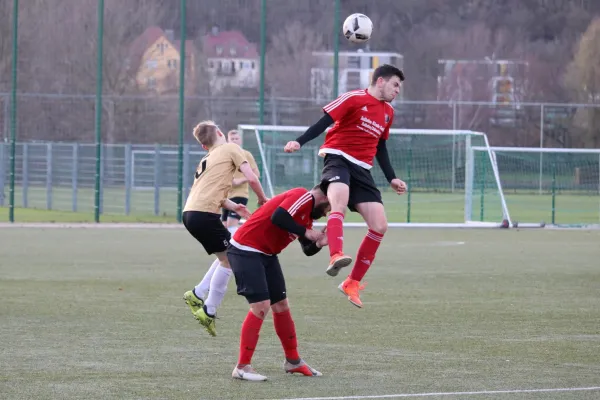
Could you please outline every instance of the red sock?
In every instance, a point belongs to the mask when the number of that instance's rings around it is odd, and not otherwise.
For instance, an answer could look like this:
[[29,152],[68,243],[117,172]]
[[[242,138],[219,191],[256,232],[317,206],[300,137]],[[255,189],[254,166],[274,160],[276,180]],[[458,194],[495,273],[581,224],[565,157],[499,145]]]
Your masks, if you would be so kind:
[[350,274],[350,278],[354,280],[361,281],[370,267],[375,258],[375,255],[384,235],[369,229],[359,248],[354,266]]
[[254,352],[259,339],[259,334],[263,321],[252,313],[252,311],[249,311],[242,325],[240,341],[240,352],[238,362],[240,365],[250,364]]
[[279,313],[273,313],[274,328],[280,340],[285,353],[285,357],[290,360],[298,360],[300,357],[297,350],[297,340],[294,321],[293,320],[289,309]]
[[337,253],[341,253],[343,250],[343,226],[344,214],[339,212],[333,212],[328,216],[327,225],[327,235],[330,254],[332,256]]

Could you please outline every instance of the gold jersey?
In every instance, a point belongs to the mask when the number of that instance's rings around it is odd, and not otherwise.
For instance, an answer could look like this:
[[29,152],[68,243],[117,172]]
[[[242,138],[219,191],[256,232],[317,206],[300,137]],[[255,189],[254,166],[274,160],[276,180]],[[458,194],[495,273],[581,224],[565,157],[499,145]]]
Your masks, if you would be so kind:
[[183,211],[198,211],[220,214],[222,200],[227,199],[227,194],[231,190],[233,177],[236,171],[238,171],[242,163],[247,162],[246,156],[243,151],[238,145],[231,143],[226,143],[212,148],[201,160],[196,170],[194,182],[188,197]]
[[[235,187],[234,185],[226,197],[230,199],[236,197],[249,198],[249,186],[247,182],[240,185]],[[253,171],[258,171],[258,167],[256,162],[253,156],[250,152],[246,150],[242,150],[249,164]],[[239,170],[234,173],[234,179],[244,178],[244,174]]]

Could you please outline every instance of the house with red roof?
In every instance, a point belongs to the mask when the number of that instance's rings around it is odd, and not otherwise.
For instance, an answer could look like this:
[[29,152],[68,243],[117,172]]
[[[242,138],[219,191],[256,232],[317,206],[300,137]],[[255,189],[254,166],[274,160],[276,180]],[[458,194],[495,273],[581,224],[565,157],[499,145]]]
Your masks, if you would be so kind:
[[[207,72],[212,94],[218,93],[226,88],[247,89],[256,89],[259,85],[259,56],[256,44],[250,43],[239,30],[223,31],[213,28],[210,33],[202,37],[202,48],[200,53],[196,48],[192,40],[186,40],[186,94],[199,94],[196,70],[199,66],[196,63],[203,59],[205,64],[201,67]],[[173,30],[164,30],[156,26],[148,28],[131,43],[130,50],[130,55],[127,61],[129,67],[135,71],[135,77],[138,88],[143,91],[159,94],[172,94],[178,91],[179,85],[180,51],[180,41],[174,39]]]
[[210,33],[203,37],[203,55],[206,59],[207,65],[207,70],[211,77],[211,88],[213,93],[222,91],[226,87],[242,89],[254,89],[259,87],[259,55],[256,44],[250,43],[247,39],[241,32],[236,30],[224,31],[219,31],[218,28],[213,28]]
[[[155,26],[148,28],[131,43],[130,50],[130,55],[127,60],[128,68],[135,70],[135,78],[137,85],[140,90],[157,94],[172,94],[178,91],[179,87],[180,58],[180,41],[174,39],[174,34],[172,30],[164,30]],[[195,93],[196,77],[195,73],[197,52],[192,40],[186,40],[185,44],[186,56],[185,63],[186,93]]]

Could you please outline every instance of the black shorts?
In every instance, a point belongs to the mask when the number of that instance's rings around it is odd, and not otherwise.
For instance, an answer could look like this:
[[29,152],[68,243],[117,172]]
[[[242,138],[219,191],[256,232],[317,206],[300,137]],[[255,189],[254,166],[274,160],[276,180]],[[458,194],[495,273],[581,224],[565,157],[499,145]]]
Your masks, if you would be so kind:
[[[239,220],[241,219],[241,216],[235,212],[224,208],[222,210],[221,220],[226,222],[228,218],[233,218]],[[248,204],[248,198],[242,197],[234,197],[232,198],[228,199],[237,204],[241,204],[246,205]]]
[[349,199],[348,206],[351,211],[356,211],[355,204],[371,202],[383,203],[380,191],[379,191],[369,170],[361,167],[349,161],[342,156],[328,153],[325,157],[320,186],[321,190],[326,194],[329,183],[338,182],[344,183],[349,186]]
[[286,299],[286,288],[284,276],[277,255],[267,255],[257,252],[242,250],[230,244],[227,254],[230,265],[235,277],[237,288],[237,293],[245,297],[250,304],[268,300],[274,304]]
[[182,216],[184,226],[193,237],[200,242],[208,254],[212,254],[226,251],[229,245],[231,234],[225,227],[221,221],[219,214],[207,212],[193,211],[185,211]]

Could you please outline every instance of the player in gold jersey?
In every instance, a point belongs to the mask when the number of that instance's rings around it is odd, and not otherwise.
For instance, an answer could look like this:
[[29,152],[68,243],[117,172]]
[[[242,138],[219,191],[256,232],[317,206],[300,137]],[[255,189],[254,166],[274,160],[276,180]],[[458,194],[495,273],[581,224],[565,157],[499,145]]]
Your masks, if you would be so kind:
[[234,203],[226,197],[232,187],[233,177],[236,171],[241,171],[258,198],[259,205],[264,204],[267,200],[259,180],[252,170],[242,150],[237,144],[227,143],[224,135],[213,121],[202,121],[194,129],[193,134],[196,139],[208,152],[202,159],[197,168],[194,181],[183,211],[183,223],[190,234],[200,242],[208,254],[216,254],[218,262],[211,280],[207,299],[191,290],[184,294],[184,299],[191,309],[195,317],[207,330],[211,335],[215,336],[215,313],[225,294],[229,278],[232,274],[226,254],[231,234],[220,221],[222,206],[247,218],[250,214],[245,205]]
[[[249,187],[247,178],[239,171],[235,172],[231,189],[227,196],[228,199],[235,203],[247,205],[249,198]],[[260,178],[260,175],[257,164],[252,154],[248,151],[242,148],[242,140],[237,130],[230,130],[227,135],[229,143],[234,143],[240,146],[255,175]],[[238,228],[241,217],[239,214],[234,211],[223,208],[222,217],[222,221],[231,233],[233,235]]]
[[[240,170],[235,172],[232,183],[232,187],[227,196],[233,203],[247,205],[249,198],[248,180]],[[205,299],[209,291],[213,277],[218,280],[220,275],[214,276],[215,272],[219,266],[219,259],[215,260],[206,273],[203,278],[194,289],[195,298]],[[223,207],[222,212],[222,222],[232,235],[237,231],[242,214]],[[252,153],[242,149],[245,156],[256,176],[259,177],[259,171]],[[241,137],[237,130],[232,130],[227,133],[228,142],[236,144],[241,147]],[[211,309],[210,312],[215,311]]]

